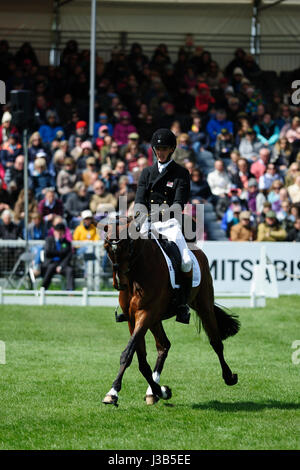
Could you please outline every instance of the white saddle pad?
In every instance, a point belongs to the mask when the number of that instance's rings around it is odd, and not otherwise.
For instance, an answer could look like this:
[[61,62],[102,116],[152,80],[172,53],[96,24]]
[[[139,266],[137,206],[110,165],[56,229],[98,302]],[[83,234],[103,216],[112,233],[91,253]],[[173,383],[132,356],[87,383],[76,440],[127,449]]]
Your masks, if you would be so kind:
[[[193,263],[193,282],[192,286],[195,287],[199,286],[201,281],[201,273],[199,265],[197,259],[191,250],[189,250],[189,253]],[[164,251],[161,246],[158,240],[155,237],[155,240],[160,248],[165,258],[169,272],[171,285],[173,289],[179,288],[180,287],[175,281],[175,272],[172,263],[170,259]]]

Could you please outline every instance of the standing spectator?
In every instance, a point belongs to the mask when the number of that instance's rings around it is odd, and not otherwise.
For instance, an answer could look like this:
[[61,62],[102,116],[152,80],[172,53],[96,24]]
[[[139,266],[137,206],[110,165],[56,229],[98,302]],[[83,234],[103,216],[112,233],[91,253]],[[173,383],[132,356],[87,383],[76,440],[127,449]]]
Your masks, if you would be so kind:
[[298,218],[295,220],[294,227],[288,232],[287,236],[286,241],[295,242],[300,242],[300,218]]
[[65,225],[60,223],[54,227],[54,235],[46,237],[45,248],[45,262],[43,266],[45,273],[43,278],[42,287],[48,289],[52,279],[55,274],[61,274],[66,276],[67,284],[67,290],[74,290],[74,285],[73,270],[71,265],[72,259],[72,245],[65,237]]
[[278,241],[284,241],[287,235],[286,231],[282,228],[277,219],[275,212],[271,210],[266,213],[265,222],[259,224],[258,226],[257,241],[269,241],[273,242]]
[[233,241],[253,241],[255,238],[255,232],[253,228],[251,226],[251,212],[249,211],[243,211],[240,213],[239,220],[240,220],[238,224],[232,225],[230,231],[230,240]]

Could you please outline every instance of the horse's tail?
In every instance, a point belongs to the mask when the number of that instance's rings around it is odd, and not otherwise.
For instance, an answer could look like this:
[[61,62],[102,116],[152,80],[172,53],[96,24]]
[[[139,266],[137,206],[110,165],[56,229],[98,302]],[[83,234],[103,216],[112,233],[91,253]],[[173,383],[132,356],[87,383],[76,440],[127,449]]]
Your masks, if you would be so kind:
[[228,313],[223,310],[220,306],[215,304],[214,307],[214,311],[216,318],[221,338],[223,340],[238,333],[240,327],[240,323],[238,319],[238,316],[232,313]]

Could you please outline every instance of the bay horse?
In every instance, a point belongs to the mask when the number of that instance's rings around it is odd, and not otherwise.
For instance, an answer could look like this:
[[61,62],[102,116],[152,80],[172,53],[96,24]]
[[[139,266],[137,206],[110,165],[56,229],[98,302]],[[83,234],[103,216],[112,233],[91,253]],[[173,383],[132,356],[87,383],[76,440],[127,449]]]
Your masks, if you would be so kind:
[[[118,394],[121,390],[122,380],[125,370],[129,367],[136,351],[140,371],[148,383],[148,387],[145,398],[148,405],[154,404],[161,398],[166,400],[172,397],[171,389],[167,386],[159,386],[161,373],[171,345],[164,330],[162,321],[175,315],[171,308],[174,292],[171,286],[168,268],[161,249],[154,239],[130,238],[130,226],[136,222],[131,218],[126,218],[124,225],[118,221],[113,234],[111,229],[113,224],[101,225],[106,234],[104,247],[112,263],[113,269],[113,287],[119,291],[119,304],[127,319],[131,337],[120,358],[120,368],[110,390],[103,399],[103,403],[117,406]],[[237,374],[232,373],[224,358],[222,341],[238,332],[240,325],[237,317],[226,312],[214,304],[214,292],[212,279],[207,258],[203,251],[196,247],[192,250],[198,261],[201,272],[201,281],[199,286],[192,289],[189,301],[189,306],[196,311],[197,316],[202,323],[211,345],[218,357],[222,371],[222,376],[226,384],[230,386],[235,385],[238,380]],[[153,373],[146,357],[145,334],[149,329],[155,338],[158,355]],[[129,236],[124,236],[124,229]]]

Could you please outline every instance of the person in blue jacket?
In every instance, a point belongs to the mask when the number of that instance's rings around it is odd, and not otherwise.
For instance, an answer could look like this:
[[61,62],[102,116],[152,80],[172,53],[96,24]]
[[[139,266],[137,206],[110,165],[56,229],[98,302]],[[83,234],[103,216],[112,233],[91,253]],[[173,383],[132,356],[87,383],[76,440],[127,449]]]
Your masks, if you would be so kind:
[[216,141],[218,134],[220,134],[222,129],[227,129],[227,131],[231,134],[233,134],[234,129],[233,128],[233,123],[227,119],[226,111],[222,109],[220,109],[216,111],[216,116],[212,118],[208,121],[206,129],[209,136],[210,142],[210,147],[213,149],[215,146]]
[[46,143],[51,143],[57,136],[57,134],[60,130],[62,138],[64,136],[64,132],[63,127],[57,124],[57,120],[55,111],[48,110],[46,114],[47,122],[46,124],[41,125],[38,131],[40,135],[43,142]]

